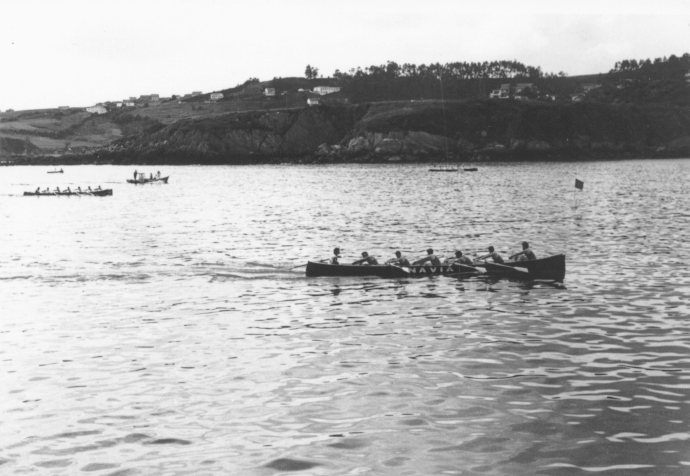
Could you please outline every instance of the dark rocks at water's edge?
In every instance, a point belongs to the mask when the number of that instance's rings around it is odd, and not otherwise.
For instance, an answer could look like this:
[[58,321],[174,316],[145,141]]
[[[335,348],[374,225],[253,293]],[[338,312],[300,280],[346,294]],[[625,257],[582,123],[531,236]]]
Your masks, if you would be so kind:
[[328,106],[274,111],[253,111],[200,119],[181,120],[168,125],[156,124],[136,134],[123,137],[87,154],[51,156],[12,155],[13,164],[67,165],[80,164],[159,164],[163,165],[206,164],[337,163],[465,162],[498,161],[542,161],[690,157],[690,111],[676,107],[631,106],[585,103],[571,104],[494,100],[454,102],[427,101]]

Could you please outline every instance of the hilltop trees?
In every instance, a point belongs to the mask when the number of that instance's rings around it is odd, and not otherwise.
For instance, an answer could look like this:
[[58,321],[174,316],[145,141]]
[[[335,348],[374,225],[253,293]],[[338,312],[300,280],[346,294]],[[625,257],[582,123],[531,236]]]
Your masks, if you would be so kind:
[[515,61],[497,61],[478,63],[456,62],[444,64],[437,63],[416,65],[407,63],[401,64],[389,60],[386,64],[354,68],[346,72],[337,71],[332,75],[352,97],[355,102],[363,101],[432,98],[441,98],[440,84],[442,81],[445,98],[452,99],[462,99],[487,96],[496,79],[514,79],[535,80],[545,76],[540,67],[529,66]]
[[305,72],[305,77],[308,79],[316,79],[318,76],[318,68],[314,67],[312,67],[308,64],[306,67]]

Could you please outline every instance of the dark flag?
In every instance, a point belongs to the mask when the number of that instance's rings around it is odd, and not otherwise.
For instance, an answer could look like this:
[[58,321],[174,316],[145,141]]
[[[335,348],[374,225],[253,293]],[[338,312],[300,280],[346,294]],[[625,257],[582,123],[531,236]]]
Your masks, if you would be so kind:
[[581,181],[577,179],[575,181],[575,188],[580,189],[578,190],[583,190],[584,182]]

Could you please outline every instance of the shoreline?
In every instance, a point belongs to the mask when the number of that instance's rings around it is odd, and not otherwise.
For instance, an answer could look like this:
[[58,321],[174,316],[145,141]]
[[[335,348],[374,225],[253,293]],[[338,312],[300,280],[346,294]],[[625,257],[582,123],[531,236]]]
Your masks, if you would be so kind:
[[173,152],[152,154],[147,157],[139,154],[128,154],[121,152],[101,152],[97,154],[88,154],[53,156],[12,156],[0,161],[0,166],[63,166],[86,165],[164,165],[168,166],[181,165],[289,165],[370,164],[444,164],[451,165],[508,162],[545,162],[575,162],[679,159],[690,158],[690,151],[681,150],[667,151],[651,150],[617,151],[616,153],[578,150],[556,151],[495,150],[478,153],[457,154],[453,157],[435,156],[390,155],[369,154],[356,156],[331,155],[275,156],[250,155],[246,156],[219,156],[212,154],[182,154]]

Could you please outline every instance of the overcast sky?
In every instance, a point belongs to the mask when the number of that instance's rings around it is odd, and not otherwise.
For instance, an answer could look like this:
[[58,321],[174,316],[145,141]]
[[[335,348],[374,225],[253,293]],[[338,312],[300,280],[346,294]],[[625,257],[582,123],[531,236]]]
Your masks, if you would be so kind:
[[88,106],[98,102],[156,93],[165,96],[201,91],[208,92],[232,87],[253,76],[265,81],[277,77],[303,76],[307,64],[318,67],[321,75],[392,61],[419,64],[467,61],[515,60],[553,72],[563,71],[572,76],[609,71],[617,60],[661,57],[690,52],[690,0],[659,0],[642,2],[610,0],[547,1],[351,0],[336,2],[324,0],[255,0],[249,1],[173,0],[0,0],[0,110],[19,110],[62,106]]

